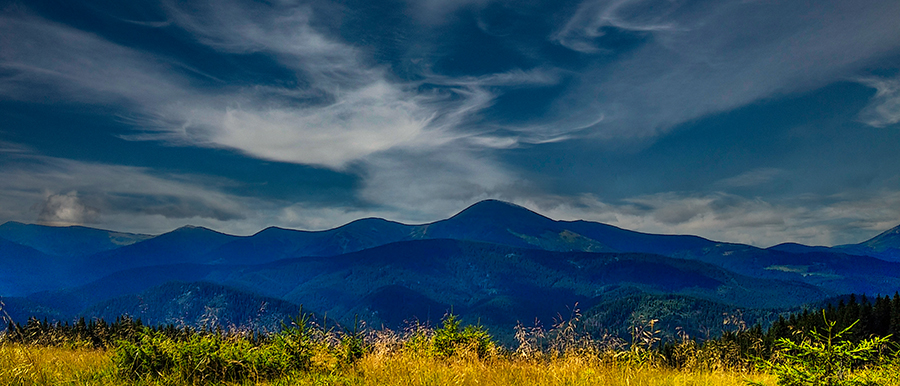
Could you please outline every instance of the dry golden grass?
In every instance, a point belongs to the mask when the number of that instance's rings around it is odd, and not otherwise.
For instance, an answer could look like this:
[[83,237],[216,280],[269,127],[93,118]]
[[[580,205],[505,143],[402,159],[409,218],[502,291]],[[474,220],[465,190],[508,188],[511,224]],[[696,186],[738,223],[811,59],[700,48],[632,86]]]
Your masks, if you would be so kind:
[[[469,358],[442,359],[401,353],[388,355],[367,355],[353,367],[297,374],[262,384],[273,385],[475,385],[483,386],[502,385],[625,385],[629,386],[650,385],[686,386],[691,385],[744,385],[746,378],[775,385],[774,378],[764,374],[743,374],[725,371],[705,372],[686,372],[661,368],[634,368],[575,357],[545,361],[533,361],[504,359],[480,360]],[[0,346],[0,385],[179,385],[175,379],[159,379],[130,381],[119,378],[115,373],[111,360],[111,353],[99,350],[38,347],[7,344]],[[249,380],[245,385],[257,384]]]
[[[370,353],[352,367],[321,366],[319,371],[295,374],[268,382],[245,381],[241,385],[380,385],[436,386],[440,385],[505,386],[509,385],[624,386],[737,386],[752,381],[774,386],[777,380],[774,375],[723,370],[709,371],[688,371],[642,365],[630,366],[594,358],[574,356],[549,360],[525,360],[501,358],[482,360],[470,357],[444,359],[407,352]],[[14,344],[0,344],[0,385],[23,386],[42,385],[92,385],[179,386],[188,384],[174,377],[165,377],[142,380],[130,380],[119,378],[111,361],[112,353],[100,350],[26,346]],[[900,362],[859,373],[883,386],[900,385]]]
[[49,347],[41,347],[12,344],[1,344],[0,349],[0,384],[9,385],[86,385],[103,384],[105,379],[112,380],[112,364],[110,360],[110,354],[104,351],[87,349],[72,349]]
[[354,368],[336,372],[299,374],[272,382],[273,385],[408,385],[412,386],[447,385],[499,386],[514,385],[565,385],[569,386],[588,385],[632,386],[649,385],[681,386],[698,385],[717,385],[728,386],[746,385],[745,379],[775,385],[775,378],[766,374],[743,374],[729,371],[691,372],[649,367],[635,368],[578,357],[562,358],[549,361],[536,361],[497,359],[483,361],[463,358],[441,359],[400,354],[387,356],[370,355],[362,359]]

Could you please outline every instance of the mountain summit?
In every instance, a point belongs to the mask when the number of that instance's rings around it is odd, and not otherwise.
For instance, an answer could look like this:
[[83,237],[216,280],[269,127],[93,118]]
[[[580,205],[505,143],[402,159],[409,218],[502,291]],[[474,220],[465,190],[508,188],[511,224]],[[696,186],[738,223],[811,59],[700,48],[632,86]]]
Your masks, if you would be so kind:
[[553,220],[521,206],[498,200],[484,200],[469,207],[451,218],[422,226],[418,237],[431,239],[440,238],[485,242],[519,247],[561,251],[613,252],[613,250],[602,243],[567,229],[562,222]]
[[900,225],[885,231],[874,237],[861,243],[837,246],[833,248],[842,251],[846,253],[870,256],[885,260],[900,262]]
[[488,199],[476,203],[472,205],[446,220],[447,221],[489,221],[493,222],[546,223],[554,222],[555,221],[522,206],[508,202],[492,199]]
[[895,249],[900,248],[900,225],[888,230],[858,245],[864,245],[878,251],[883,251],[890,248],[894,248]]

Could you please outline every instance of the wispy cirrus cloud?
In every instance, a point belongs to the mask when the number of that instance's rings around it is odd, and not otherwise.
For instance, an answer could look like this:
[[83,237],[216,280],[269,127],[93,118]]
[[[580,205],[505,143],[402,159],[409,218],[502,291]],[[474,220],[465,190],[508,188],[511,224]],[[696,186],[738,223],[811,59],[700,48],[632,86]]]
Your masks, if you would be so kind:
[[867,124],[876,127],[884,127],[896,124],[900,121],[900,78],[863,78],[860,82],[875,89],[876,92],[869,104],[860,114],[860,119]]
[[[250,158],[326,168],[357,179],[348,195],[360,201],[322,208],[306,203],[229,194],[221,179],[162,172],[150,169],[36,156],[29,161],[0,166],[3,218],[24,218],[13,207],[32,208],[30,215],[47,221],[101,223],[138,231],[142,220],[159,229],[187,222],[245,234],[271,224],[321,229],[370,214],[417,223],[441,219],[483,197],[507,199],[565,218],[589,218],[646,231],[701,234],[708,237],[762,244],[786,238],[825,244],[837,239],[838,222],[869,230],[891,222],[892,211],[864,210],[894,203],[889,172],[866,173],[864,160],[848,172],[810,171],[808,164],[835,166],[810,159],[787,165],[781,158],[736,162],[735,138],[749,139],[722,123],[723,138],[702,143],[722,151],[701,160],[685,153],[704,153],[706,148],[675,147],[642,157],[606,157],[606,151],[641,152],[649,142],[665,140],[675,127],[720,113],[854,79],[875,89],[875,95],[857,119],[878,128],[897,124],[897,79],[867,77],[865,70],[900,48],[899,4],[889,0],[859,4],[831,0],[813,7],[799,2],[588,0],[572,5],[536,2],[495,4],[488,0],[445,0],[375,5],[360,11],[353,2],[228,1],[163,2],[161,14],[152,4],[154,21],[118,20],[123,25],[180,46],[165,49],[99,28],[90,33],[65,16],[52,20],[25,11],[5,10],[0,15],[0,100],[40,104],[89,104],[115,113],[132,131],[114,133],[122,138],[174,146],[227,149]],[[869,178],[880,193],[834,198],[789,178],[796,173],[837,176],[817,182],[830,194]],[[359,38],[349,24],[367,20],[370,9],[376,19],[387,12],[404,12],[403,28],[384,28],[375,19]],[[779,140],[812,146],[796,158],[832,148],[828,142],[785,136]],[[27,147],[0,141],[0,154],[31,154]],[[551,170],[544,175],[529,174],[516,160],[536,160],[528,167]],[[789,193],[755,188],[783,182],[795,186]],[[653,168],[653,162],[682,162],[683,168]],[[789,201],[784,195],[806,193],[817,199]],[[867,223],[855,210],[879,220]]]
[[[33,17],[18,19],[6,17],[0,23],[4,38],[0,65],[14,73],[0,80],[0,92],[7,98],[42,100],[46,98],[93,103],[121,103],[134,112],[146,133],[123,138],[167,140],[175,143],[236,149],[259,158],[339,168],[360,157],[411,140],[422,132],[433,112],[420,105],[423,98],[410,94],[386,80],[380,70],[367,68],[353,58],[352,48],[329,41],[309,28],[303,15],[287,19],[278,31],[257,31],[262,25],[244,23],[236,27],[244,39],[209,44],[232,50],[273,49],[288,62],[294,60],[306,76],[313,78],[313,89],[299,90],[227,86],[219,90],[209,90],[192,86],[190,80],[157,57],[109,42],[97,36]],[[297,103],[283,96],[300,93],[322,95],[316,100]],[[191,27],[197,27],[182,16],[175,19]],[[291,32],[290,36],[277,35],[280,31]],[[229,9],[223,3],[218,9]]]
[[360,191],[360,196],[370,202],[389,208],[398,214],[397,218],[420,222],[432,221],[446,217],[479,200],[490,198],[513,199],[527,182],[501,166],[488,154],[476,152],[439,149],[404,153],[402,157],[388,154],[367,160],[367,174]]
[[171,63],[163,59],[112,43],[96,35],[42,19],[27,13],[17,13],[12,15],[0,15],[0,67],[5,71],[0,78],[0,97],[7,99],[45,102],[121,103],[138,108],[150,105],[156,106],[185,97],[186,79],[177,75]]
[[[382,67],[365,62],[359,49],[330,38],[312,27],[313,11],[307,6],[270,6],[230,1],[204,4],[189,11],[170,3],[171,24],[189,31],[201,43],[227,54],[271,54],[285,67],[294,71],[297,87],[230,84],[212,88],[196,84],[177,61],[112,43],[98,36],[28,15],[4,18],[0,26],[4,33],[0,65],[14,72],[0,80],[0,94],[6,98],[36,100],[57,99],[87,103],[119,104],[129,112],[124,117],[139,131],[121,136],[126,139],[160,141],[175,145],[233,149],[257,158],[342,169],[368,155],[400,146],[435,147],[461,137],[478,137],[481,131],[458,131],[476,113],[490,106],[496,95],[489,87],[550,84],[558,81],[551,71],[520,71],[457,79],[429,76],[429,87],[422,89],[423,82],[398,82]],[[489,140],[471,142],[475,145],[495,143]]]
[[809,195],[784,199],[749,198],[721,192],[702,194],[678,192],[670,192],[639,196],[620,201],[606,201],[592,195],[576,197],[521,197],[514,201],[524,206],[537,210],[554,219],[569,220],[585,219],[602,222],[628,229],[660,234],[696,234],[713,240],[737,242],[763,247],[790,241],[813,245],[834,245],[861,242],[897,225],[900,218],[900,209],[895,209],[900,202],[900,191],[883,190],[875,192],[859,192],[827,196]]
[[[514,145],[518,139],[466,126],[479,112],[490,106],[497,94],[490,88],[544,85],[558,81],[552,70],[512,71],[505,73],[454,79],[431,74],[428,84],[393,81],[384,69],[365,62],[356,48],[329,38],[311,26],[312,12],[308,7],[269,8],[263,5],[227,2],[210,5],[201,12],[186,11],[173,4],[168,8],[172,21],[161,27],[179,27],[191,32],[198,41],[214,49],[231,54],[272,54],[282,65],[295,71],[298,87],[256,84],[210,85],[205,77],[199,85],[177,60],[112,43],[103,37],[30,15],[5,16],[0,26],[4,33],[0,65],[15,71],[0,82],[0,97],[7,99],[46,101],[48,96],[66,102],[119,106],[122,119],[136,131],[119,135],[128,140],[158,141],[174,145],[233,149],[255,158],[342,169],[355,162],[366,181],[360,196],[376,204],[400,207],[391,184],[400,183],[412,188],[415,203],[428,207],[426,192],[441,202],[454,184],[464,187],[486,186],[470,193],[454,188],[454,210],[476,198],[486,198],[501,182],[515,179],[492,158],[477,156],[472,151]],[[89,164],[56,159],[56,169],[36,165],[33,169],[7,170],[11,190],[29,190],[28,202],[43,202],[47,222],[55,212],[52,208],[95,208],[98,214],[68,218],[88,223],[102,217],[107,222],[124,208],[168,219],[192,219],[220,224],[246,216],[236,197],[209,192],[191,184],[174,186],[170,180],[151,180],[151,171],[108,165],[91,172]],[[89,176],[79,184],[62,184],[64,174]],[[429,183],[399,179],[423,177],[415,171],[435,173]],[[404,218],[433,219],[434,210],[426,210]],[[139,189],[122,189],[122,183],[134,180]],[[420,154],[436,154],[440,162]],[[203,196],[219,198],[216,205]],[[165,191],[186,192],[175,197]],[[488,172],[490,178],[475,178]]]
[[[75,161],[31,154],[17,154],[0,165],[0,200],[5,208],[0,208],[9,219],[30,222],[34,215],[39,222],[55,225],[88,225],[101,223],[134,231],[153,233],[171,230],[187,222],[217,227],[224,230],[248,232],[232,220],[248,220],[252,211],[248,209],[256,200],[224,193],[213,186],[230,183],[226,181],[213,182],[204,177],[174,174],[158,174],[145,168]],[[32,215],[15,210],[17,208],[31,208]],[[242,224],[258,231],[259,224]]]
[[609,27],[639,32],[670,31],[684,28],[673,14],[685,8],[685,2],[630,0],[598,1],[582,1],[572,16],[564,26],[551,36],[551,39],[566,47],[579,52],[591,54],[609,51],[598,46],[596,40],[607,34],[603,29]]
[[605,28],[646,36],[641,45],[613,62],[601,61],[596,67],[581,74],[582,85],[557,103],[560,116],[573,117],[587,123],[603,113],[606,119],[594,127],[593,135],[601,138],[654,137],[681,123],[776,96],[809,90],[849,78],[883,56],[897,52],[900,45],[900,27],[892,17],[900,12],[900,4],[890,1],[877,1],[863,5],[837,1],[819,4],[815,8],[791,1],[770,2],[714,1],[696,3],[649,0],[598,1],[586,0],[565,26],[551,38],[570,49],[602,57],[601,45]]

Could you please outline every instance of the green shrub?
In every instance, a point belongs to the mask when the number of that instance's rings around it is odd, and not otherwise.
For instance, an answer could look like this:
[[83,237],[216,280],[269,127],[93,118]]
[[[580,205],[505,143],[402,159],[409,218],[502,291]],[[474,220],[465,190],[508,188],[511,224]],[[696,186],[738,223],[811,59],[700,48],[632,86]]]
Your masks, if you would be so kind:
[[237,382],[249,379],[271,378],[280,377],[293,372],[311,370],[313,363],[313,358],[317,345],[308,322],[308,316],[302,315],[264,343],[256,344],[241,336],[221,333],[195,333],[183,338],[176,338],[146,327],[137,341],[122,340],[116,345],[113,361],[119,373],[127,378],[134,379],[157,377],[176,377],[193,384],[219,383],[224,381]]
[[[853,373],[854,369],[874,362],[880,358],[881,349],[886,345],[889,337],[878,337],[854,343],[843,339],[857,322],[840,331],[835,332],[836,321],[828,321],[823,310],[826,328],[824,334],[814,329],[806,333],[799,342],[780,337],[776,342],[775,359],[760,361],[759,368],[772,371],[778,376],[778,386],[833,386],[856,385],[871,385],[872,383],[856,377]],[[756,383],[749,384],[760,385]]]
[[435,355],[443,357],[450,357],[462,350],[473,352],[480,358],[484,358],[494,351],[495,345],[491,337],[485,329],[481,326],[476,326],[468,325],[460,330],[460,322],[456,315],[450,314],[444,318],[442,327],[435,330],[431,340],[431,345],[432,351]]
[[120,374],[130,378],[138,378],[149,375],[156,375],[167,372],[175,366],[175,360],[171,353],[171,342],[161,334],[146,329],[136,342],[121,340],[116,346],[113,361]]
[[306,371],[312,368],[313,363],[312,359],[317,345],[313,335],[313,331],[309,321],[309,316],[301,313],[297,318],[292,320],[291,325],[284,325],[282,331],[274,335],[272,342],[266,349],[268,353],[268,365],[282,374],[294,371]]
[[354,320],[354,325],[353,330],[345,329],[341,335],[340,344],[338,348],[337,357],[340,365],[350,365],[354,364],[361,359],[371,349],[364,339],[364,332],[360,327],[358,317]]

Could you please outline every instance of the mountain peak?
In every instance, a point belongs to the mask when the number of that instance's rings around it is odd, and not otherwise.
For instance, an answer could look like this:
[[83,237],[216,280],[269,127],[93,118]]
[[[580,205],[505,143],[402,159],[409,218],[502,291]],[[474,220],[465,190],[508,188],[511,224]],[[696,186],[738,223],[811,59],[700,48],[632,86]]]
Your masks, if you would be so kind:
[[891,247],[900,249],[900,225],[896,226],[896,227],[889,229],[870,239],[860,244],[877,250],[883,250]]
[[167,240],[197,237],[218,237],[233,238],[238,237],[201,226],[186,225],[162,234],[149,240]]
[[519,205],[504,201],[493,199],[489,199],[475,203],[449,219],[479,218],[514,219],[522,219],[527,218],[544,221],[552,220],[529,209]]
[[168,233],[195,232],[208,232],[223,233],[202,226],[188,225],[184,225]]

